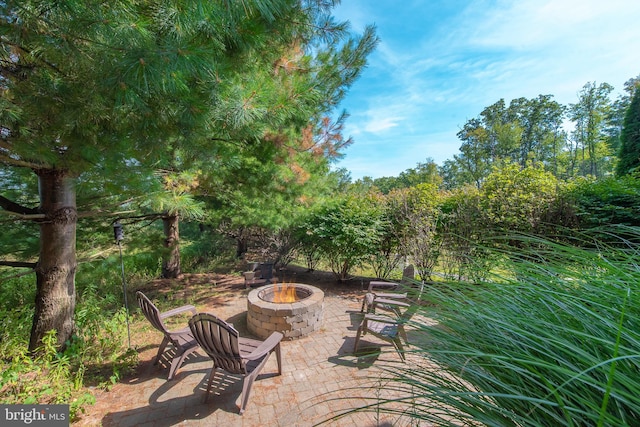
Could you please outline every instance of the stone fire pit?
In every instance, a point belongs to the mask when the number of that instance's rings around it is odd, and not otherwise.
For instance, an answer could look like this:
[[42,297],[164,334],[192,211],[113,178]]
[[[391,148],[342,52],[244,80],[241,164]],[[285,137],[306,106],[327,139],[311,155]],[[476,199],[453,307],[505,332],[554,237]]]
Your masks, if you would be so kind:
[[285,339],[296,339],[306,336],[320,328],[322,323],[324,304],[324,292],[316,287],[304,284],[291,283],[286,285],[293,287],[297,300],[293,302],[273,302],[278,287],[283,285],[274,284],[265,286],[252,290],[248,296],[247,326],[250,332],[263,339],[267,338],[272,332],[277,331],[283,333]]

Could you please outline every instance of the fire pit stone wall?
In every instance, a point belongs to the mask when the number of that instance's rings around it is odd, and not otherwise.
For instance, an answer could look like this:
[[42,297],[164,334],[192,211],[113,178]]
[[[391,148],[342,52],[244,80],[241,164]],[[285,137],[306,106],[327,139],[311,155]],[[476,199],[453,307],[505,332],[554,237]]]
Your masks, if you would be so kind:
[[263,339],[267,338],[272,332],[277,331],[283,333],[285,339],[291,340],[300,338],[320,329],[322,322],[324,307],[324,291],[312,286],[303,284],[289,284],[295,286],[304,297],[298,301],[290,303],[278,303],[267,301],[260,297],[271,292],[274,285],[269,285],[252,290],[248,296],[247,326],[250,332]]

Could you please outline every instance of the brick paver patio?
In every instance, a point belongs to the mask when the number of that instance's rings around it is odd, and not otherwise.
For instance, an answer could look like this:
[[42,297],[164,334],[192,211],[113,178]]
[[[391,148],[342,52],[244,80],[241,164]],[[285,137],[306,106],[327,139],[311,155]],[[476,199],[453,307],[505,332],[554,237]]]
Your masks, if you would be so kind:
[[[377,379],[381,373],[380,365],[400,362],[400,358],[389,345],[369,335],[363,337],[358,355],[352,353],[357,328],[362,317],[360,312],[361,295],[334,294],[325,290],[325,308],[322,328],[308,336],[297,340],[282,342],[283,374],[277,377],[275,357],[271,358],[252,387],[251,395],[244,415],[237,414],[242,383],[239,378],[218,372],[208,403],[203,403],[211,361],[201,350],[189,357],[172,382],[166,380],[167,370],[151,364],[150,360],[142,361],[138,377],[115,384],[109,392],[98,392],[96,404],[87,408],[87,414],[75,425],[132,426],[140,427],[173,426],[310,426],[322,423],[329,426],[400,426],[417,425],[409,420],[367,412],[354,413],[332,421],[331,417],[364,404],[363,396],[373,396],[387,392]],[[200,308],[201,311],[209,311],[233,323],[243,336],[250,336],[246,328],[247,292],[239,292],[223,306]]]

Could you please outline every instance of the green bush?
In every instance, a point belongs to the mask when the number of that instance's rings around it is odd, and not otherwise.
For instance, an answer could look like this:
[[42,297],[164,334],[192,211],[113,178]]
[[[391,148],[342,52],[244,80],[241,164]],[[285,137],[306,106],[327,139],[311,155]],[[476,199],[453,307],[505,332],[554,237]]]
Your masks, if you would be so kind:
[[537,232],[541,226],[546,213],[556,198],[557,180],[552,174],[539,167],[530,166],[523,168],[516,164],[506,164],[498,168],[495,168],[482,185],[480,201],[485,226],[500,230],[506,230],[510,232],[533,233]]
[[372,196],[358,197],[354,196],[335,200],[321,206],[314,211],[309,213],[308,217],[300,225],[300,232],[306,235],[308,240],[312,240],[323,258],[327,260],[338,280],[347,280],[352,269],[360,265],[376,252],[386,228],[386,223],[383,213],[383,208],[376,198]]
[[413,187],[392,191],[387,197],[387,210],[386,214],[390,219],[391,226],[391,233],[398,243],[388,251],[388,256],[392,257],[396,254],[408,257],[415,266],[418,275],[424,279],[430,278],[441,254],[443,239],[437,229],[442,218],[440,206],[442,202],[440,194],[434,184],[419,184]]
[[447,276],[458,277],[466,277],[472,280],[480,280],[487,276],[494,262],[492,254],[488,249],[488,235],[482,209],[480,205],[480,192],[476,187],[467,186],[451,192],[443,198],[441,208],[442,212],[438,232],[443,243],[440,259],[440,267]]
[[582,227],[586,229],[599,226],[620,224],[621,225],[640,226],[640,179],[632,175],[628,175],[618,178],[609,177],[597,180],[581,180],[574,183],[568,190],[568,196],[572,198],[576,207],[576,213]]

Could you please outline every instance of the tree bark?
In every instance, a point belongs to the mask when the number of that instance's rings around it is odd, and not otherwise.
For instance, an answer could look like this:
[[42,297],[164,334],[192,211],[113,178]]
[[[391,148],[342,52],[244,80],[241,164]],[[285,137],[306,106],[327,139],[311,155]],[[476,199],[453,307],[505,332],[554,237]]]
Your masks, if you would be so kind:
[[241,259],[248,251],[248,242],[246,238],[242,236],[238,236],[236,239],[236,258]]
[[76,232],[77,216],[74,180],[66,170],[36,170],[39,179],[40,211],[45,217],[40,223],[40,255],[35,268],[36,278],[36,290],[35,309],[28,351],[33,352],[41,345],[44,335],[51,330],[56,330],[57,348],[63,349],[67,340],[71,338],[74,331],[74,314],[76,299],[75,291],[76,253]]
[[162,218],[163,220],[165,239],[164,245],[167,250],[164,256],[162,268],[162,278],[178,278],[181,274],[179,243],[179,215],[167,215]]

